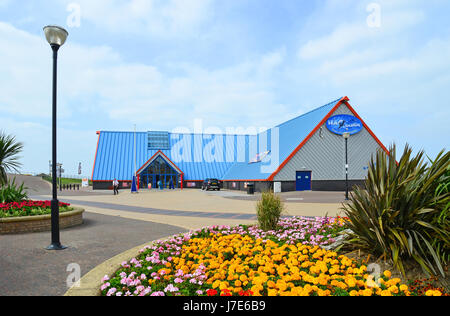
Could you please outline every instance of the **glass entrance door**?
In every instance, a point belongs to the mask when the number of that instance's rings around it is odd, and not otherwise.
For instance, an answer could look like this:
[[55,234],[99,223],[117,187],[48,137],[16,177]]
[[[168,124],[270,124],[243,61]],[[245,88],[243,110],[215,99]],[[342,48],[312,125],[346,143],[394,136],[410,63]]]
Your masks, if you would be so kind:
[[140,182],[142,188],[149,188],[149,183],[152,189],[160,189],[161,187],[164,189],[169,189],[172,183],[172,188],[178,188],[179,186],[180,174],[168,163],[160,156],[159,156],[140,174]]

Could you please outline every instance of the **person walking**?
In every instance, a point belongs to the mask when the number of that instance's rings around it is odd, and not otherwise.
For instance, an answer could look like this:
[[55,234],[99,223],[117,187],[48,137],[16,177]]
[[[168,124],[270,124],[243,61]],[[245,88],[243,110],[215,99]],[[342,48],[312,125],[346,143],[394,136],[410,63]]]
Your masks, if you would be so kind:
[[171,177],[169,183],[169,187],[170,191],[172,188],[174,191],[174,185],[173,180]]
[[116,178],[113,181],[113,185],[114,195],[119,194],[119,183]]

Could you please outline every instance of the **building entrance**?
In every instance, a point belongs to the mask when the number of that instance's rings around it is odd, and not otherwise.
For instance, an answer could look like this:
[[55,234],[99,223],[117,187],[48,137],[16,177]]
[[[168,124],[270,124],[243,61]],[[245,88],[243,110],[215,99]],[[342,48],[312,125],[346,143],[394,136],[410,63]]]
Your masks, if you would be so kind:
[[160,189],[179,188],[180,174],[168,163],[160,156],[159,156],[145,169],[140,173],[140,187],[146,189]]

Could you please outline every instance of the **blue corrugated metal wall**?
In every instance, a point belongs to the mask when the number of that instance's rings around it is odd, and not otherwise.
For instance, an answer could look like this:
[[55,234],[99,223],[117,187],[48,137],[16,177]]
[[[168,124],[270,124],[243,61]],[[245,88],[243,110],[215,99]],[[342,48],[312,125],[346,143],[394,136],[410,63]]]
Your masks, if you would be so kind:
[[[173,150],[161,150],[165,155],[183,171],[185,180],[202,180],[206,178],[217,178],[225,180],[236,180],[267,179],[333,108],[341,100],[339,99],[328,104],[257,135],[213,135],[191,134],[169,134],[170,146]],[[116,178],[120,180],[131,180],[134,173],[134,132],[101,132],[99,136],[98,148],[94,168],[93,181],[108,181]],[[148,150],[148,133],[139,131],[136,135],[136,166],[137,170],[147,162],[158,150]],[[249,164],[256,154],[271,150],[269,157],[261,162]]]

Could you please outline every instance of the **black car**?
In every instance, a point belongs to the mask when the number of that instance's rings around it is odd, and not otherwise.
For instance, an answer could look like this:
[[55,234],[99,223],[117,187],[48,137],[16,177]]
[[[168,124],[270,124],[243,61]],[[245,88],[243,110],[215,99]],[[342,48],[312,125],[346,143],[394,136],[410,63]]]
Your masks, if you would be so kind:
[[205,179],[205,180],[202,184],[202,190],[206,190],[207,191],[211,189],[220,191],[220,183],[218,179],[208,178],[209,179]]

